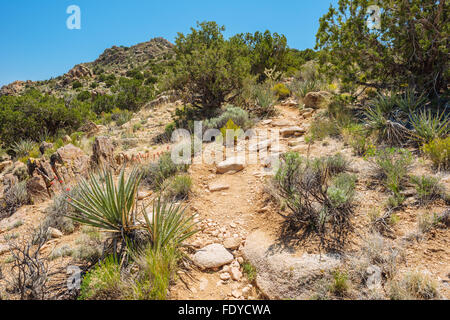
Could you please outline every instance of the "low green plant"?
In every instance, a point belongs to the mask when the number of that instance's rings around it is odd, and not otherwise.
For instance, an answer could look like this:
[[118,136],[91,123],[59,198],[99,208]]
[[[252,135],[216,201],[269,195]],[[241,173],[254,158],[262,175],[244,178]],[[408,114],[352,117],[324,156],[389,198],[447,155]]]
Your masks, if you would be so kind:
[[429,275],[422,272],[416,271],[410,271],[404,275],[403,279],[399,281],[393,282],[390,289],[390,298],[393,300],[411,300],[416,299],[425,300],[438,299],[440,295],[438,290],[436,281]]
[[172,178],[168,179],[165,187],[164,188],[164,196],[169,199],[183,199],[187,198],[191,189],[192,185],[192,179],[187,175],[179,175]]
[[246,261],[242,266],[244,274],[246,275],[249,282],[254,282],[252,281],[256,280],[257,271],[256,269],[250,262]]
[[427,157],[431,159],[435,167],[439,170],[446,170],[450,168],[450,136],[444,138],[437,138],[428,143],[423,145],[422,150]]
[[231,105],[227,105],[223,110],[223,111],[219,117],[214,118],[204,121],[204,130],[211,129],[220,129],[224,127],[231,120],[236,125],[245,130],[251,127],[252,124],[250,120],[248,112],[238,107]]
[[333,280],[330,286],[330,291],[334,294],[338,296],[344,296],[347,291],[348,291],[349,287],[348,281],[349,281],[347,273],[340,271],[335,271],[333,274]]
[[340,131],[336,123],[330,119],[318,118],[313,121],[310,128],[309,135],[313,142],[314,141],[321,141],[327,137],[332,136],[338,136],[340,132]]
[[15,184],[5,192],[4,196],[0,200],[0,220],[4,218],[8,217],[15,213],[20,207],[27,204],[31,204],[31,200],[26,187],[26,182],[24,181],[19,183]]
[[120,298],[123,290],[121,276],[121,271],[119,263],[113,256],[109,256],[101,262],[85,275],[82,281],[78,300],[108,300]]
[[442,196],[444,192],[443,186],[439,183],[439,179],[435,177],[422,175],[424,176],[417,177],[419,176],[411,176],[410,180],[415,187],[417,192],[417,195],[422,204],[433,200]]
[[176,164],[173,161],[171,157],[171,152],[163,153],[158,160],[147,165],[142,166],[143,180],[147,185],[156,190],[161,189],[165,180],[181,172],[186,172],[188,168],[188,165]]
[[12,145],[12,149],[15,154],[17,158],[21,158],[29,156],[30,153],[35,149],[36,145],[37,144],[33,141],[29,140],[22,140],[18,142],[17,142]]
[[413,126],[415,130],[415,134],[417,139],[425,143],[429,143],[435,139],[440,138],[444,138],[448,136],[449,132],[449,117],[444,111],[441,113],[433,114],[431,110],[424,110],[417,113],[410,114],[410,121]]

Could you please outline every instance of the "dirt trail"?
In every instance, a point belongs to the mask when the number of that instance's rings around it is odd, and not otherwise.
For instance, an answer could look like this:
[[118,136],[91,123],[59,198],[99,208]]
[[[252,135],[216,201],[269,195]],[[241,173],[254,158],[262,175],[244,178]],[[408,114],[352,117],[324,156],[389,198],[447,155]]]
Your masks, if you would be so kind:
[[[252,232],[258,229],[265,229],[274,222],[268,220],[264,213],[264,204],[261,196],[265,183],[266,175],[262,164],[247,165],[244,170],[236,173],[219,175],[215,173],[215,166],[202,164],[191,166],[190,173],[194,183],[193,192],[189,204],[192,211],[198,213],[203,230],[198,234],[192,243],[197,247],[200,248],[212,243],[221,243],[228,238],[237,237],[243,240]],[[171,290],[172,299],[216,299],[220,300],[235,298],[231,293],[235,290],[239,291],[249,285],[244,275],[241,281],[230,280],[225,282],[221,281],[219,271],[207,271],[203,272],[195,270],[188,275],[181,274],[181,280]],[[278,115],[270,120],[262,121],[256,125],[255,129],[275,130],[280,129],[284,126],[291,126],[303,124],[297,108],[291,108],[277,105]],[[229,186],[229,189],[210,193],[208,186],[213,183]],[[287,152],[289,139],[280,138],[280,149]],[[252,287],[250,297],[257,298],[257,293]],[[240,256],[235,250],[234,256]],[[281,121],[282,127],[276,124]]]

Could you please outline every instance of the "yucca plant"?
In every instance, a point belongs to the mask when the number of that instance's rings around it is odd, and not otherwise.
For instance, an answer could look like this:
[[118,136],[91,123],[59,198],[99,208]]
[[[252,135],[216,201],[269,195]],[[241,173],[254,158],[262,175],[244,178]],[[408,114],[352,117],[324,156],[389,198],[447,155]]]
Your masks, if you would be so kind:
[[180,246],[187,239],[199,231],[195,229],[194,215],[190,216],[186,216],[185,213],[186,207],[182,207],[181,204],[175,204],[171,202],[163,201],[160,196],[153,204],[153,210],[151,218],[146,214],[144,215],[146,222],[146,227],[149,232],[153,250],[158,250],[170,245],[176,247]]
[[415,130],[415,135],[416,139],[428,143],[437,138],[442,138],[448,136],[449,132],[449,117],[444,111],[440,113],[433,114],[431,110],[423,110],[416,114],[410,114],[410,121]]
[[17,142],[12,145],[12,149],[18,158],[25,157],[29,155],[29,154],[34,148],[36,144],[33,141],[29,140],[22,140],[18,142]]
[[414,112],[421,106],[426,103],[427,100],[423,93],[421,95],[417,96],[414,90],[409,88],[410,89],[407,89],[403,95],[399,96],[397,96],[396,101],[397,104],[400,109],[401,110],[407,114],[410,114]]
[[102,173],[98,176],[91,173],[88,180],[84,179],[79,183],[79,193],[77,198],[67,200],[77,210],[69,217],[78,222],[86,225],[99,228],[103,231],[111,233],[114,247],[116,248],[119,241],[122,243],[122,248],[134,242],[138,229],[142,228],[136,224],[135,219],[137,212],[137,194],[142,175],[135,167],[126,179],[124,167],[120,173],[116,184],[111,170],[103,169]]

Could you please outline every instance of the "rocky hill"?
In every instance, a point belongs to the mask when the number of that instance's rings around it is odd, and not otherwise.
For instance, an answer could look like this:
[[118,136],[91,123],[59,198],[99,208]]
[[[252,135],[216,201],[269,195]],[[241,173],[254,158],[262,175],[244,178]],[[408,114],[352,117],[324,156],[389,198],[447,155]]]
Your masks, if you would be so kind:
[[173,44],[163,38],[154,38],[147,42],[140,43],[131,47],[119,46],[114,46],[105,50],[94,62],[82,63],[75,66],[65,74],[56,78],[43,81],[16,81],[4,86],[0,90],[0,96],[5,95],[20,95],[30,88],[35,88],[44,93],[54,94],[60,96],[75,94],[77,88],[92,92],[109,93],[110,83],[108,85],[108,79],[130,76],[130,70],[138,70],[150,74],[154,74],[156,70],[155,66],[163,62],[170,60],[173,56]]

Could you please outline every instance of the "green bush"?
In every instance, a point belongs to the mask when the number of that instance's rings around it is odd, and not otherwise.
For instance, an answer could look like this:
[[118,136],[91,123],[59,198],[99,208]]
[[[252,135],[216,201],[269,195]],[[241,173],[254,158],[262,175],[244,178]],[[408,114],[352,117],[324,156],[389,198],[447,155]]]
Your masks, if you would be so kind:
[[333,280],[331,285],[330,286],[330,292],[338,296],[342,296],[348,291],[349,287],[348,280],[349,282],[348,276],[345,272],[337,271],[336,270],[333,274]]
[[440,197],[444,194],[443,186],[439,184],[439,179],[434,177],[428,176],[423,176],[419,177],[415,176],[411,176],[411,181],[415,186],[419,200],[423,203],[427,202]]
[[190,191],[192,186],[192,182],[191,178],[187,175],[181,175],[168,179],[164,188],[164,196],[169,199],[184,199],[188,197]]
[[107,300],[118,299],[121,297],[123,288],[121,278],[121,272],[119,264],[112,255],[101,262],[93,269],[86,274],[83,278],[80,291],[79,300]]
[[84,87],[83,86],[81,82],[77,80],[78,81],[73,82],[72,86],[72,90],[73,88],[74,90],[80,88]]
[[450,136],[445,138],[437,138],[429,143],[425,144],[422,148],[422,150],[427,157],[431,159],[434,165],[438,170],[443,169],[445,170],[450,168]]
[[143,177],[143,181],[149,186],[154,189],[158,190],[162,188],[165,180],[175,175],[180,172],[186,172],[189,167],[186,165],[180,165],[176,164],[172,161],[170,152],[165,152],[167,153],[162,154],[160,158],[155,162],[149,164],[142,167]]
[[340,131],[335,121],[334,121],[330,119],[322,118],[318,118],[313,121],[310,128],[309,133],[310,138],[314,141],[320,141],[330,136],[336,136],[340,134]]
[[449,116],[445,112],[434,114],[429,110],[427,111],[422,111],[418,113],[414,113],[410,114],[410,120],[415,130],[415,133],[418,139],[426,143],[429,143],[435,139],[440,138],[444,138],[448,136],[449,132]]
[[277,84],[272,88],[272,89],[274,93],[275,93],[279,100],[281,100],[285,99],[289,97],[291,93],[289,89],[287,88],[285,84],[281,83]]
[[30,140],[21,140],[21,141],[13,143],[12,148],[17,158],[27,157],[35,148],[37,144],[34,142]]
[[224,127],[231,118],[234,124],[240,127],[241,129],[246,130],[251,126],[251,121],[250,121],[248,113],[244,110],[238,107],[231,105],[227,105],[224,109],[223,113],[219,117],[210,119],[204,122],[204,130],[211,129],[220,129]]
[[397,200],[401,200],[402,198],[400,194],[402,187],[406,180],[409,167],[413,160],[410,151],[403,149],[388,148],[375,151],[371,160],[375,167],[379,177],[381,178],[387,188],[392,191]]
[[4,196],[0,200],[0,220],[10,216],[16,212],[20,207],[24,205],[31,204],[31,200],[28,194],[26,186],[26,182],[20,182],[20,183],[13,185],[10,189],[5,192]]

